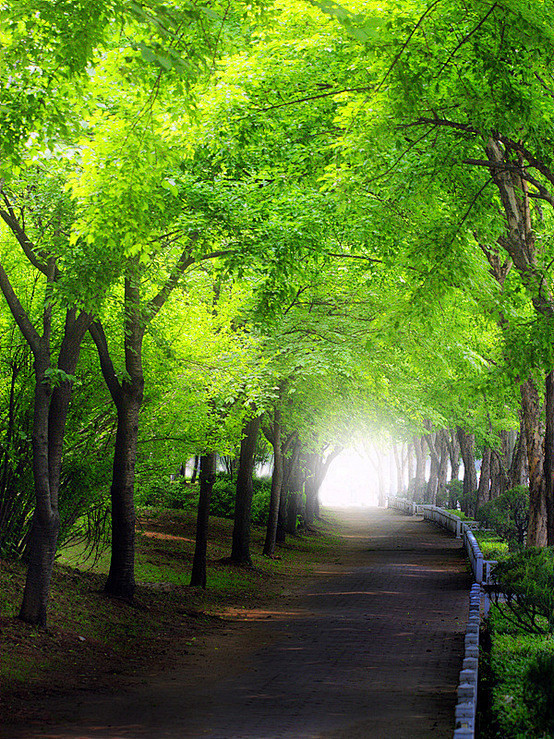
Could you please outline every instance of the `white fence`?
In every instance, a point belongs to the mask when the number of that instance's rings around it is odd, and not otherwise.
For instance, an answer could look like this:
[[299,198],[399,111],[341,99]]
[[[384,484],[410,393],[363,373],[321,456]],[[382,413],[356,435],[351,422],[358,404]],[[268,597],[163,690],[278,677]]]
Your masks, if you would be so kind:
[[458,516],[436,506],[416,504],[405,499],[389,498],[388,507],[394,508],[411,515],[422,515],[427,520],[433,521],[454,534],[458,538],[462,539],[463,545],[471,565],[475,580],[478,584],[489,584],[491,580],[491,570],[497,564],[497,560],[485,560],[473,531],[481,526],[478,521],[464,521]]
[[[482,602],[483,596],[482,585],[491,583],[491,572],[496,562],[495,560],[485,560],[472,529],[479,528],[479,523],[474,521],[464,521],[454,514],[436,506],[426,505],[418,505],[404,499],[390,498],[387,506],[411,515],[421,515],[427,520],[433,521],[454,534],[458,538],[462,538],[464,548],[470,562],[475,581],[470,592],[469,618],[466,630],[464,658],[457,691],[458,701],[456,706],[454,739],[474,738],[477,704],[478,679],[479,635]],[[485,609],[488,610],[488,598],[485,598]]]

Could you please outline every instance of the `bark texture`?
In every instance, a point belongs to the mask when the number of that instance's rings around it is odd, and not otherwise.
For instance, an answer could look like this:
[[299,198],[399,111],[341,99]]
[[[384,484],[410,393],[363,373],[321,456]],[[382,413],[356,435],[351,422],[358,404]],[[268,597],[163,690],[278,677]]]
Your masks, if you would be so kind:
[[273,467],[270,498],[268,517],[263,553],[266,556],[270,557],[274,556],[277,537],[278,520],[284,474],[284,453],[282,441],[281,412],[280,407],[275,407],[272,430],[267,432],[266,435],[273,447],[274,464]]
[[540,401],[538,389],[534,380],[530,378],[520,385],[520,390],[522,405],[522,420],[527,449],[530,498],[529,519],[526,542],[528,546],[534,546],[541,547],[546,546],[548,538],[547,529],[547,515],[546,488],[544,476],[544,427],[542,421],[542,406]]
[[474,451],[474,435],[465,431],[462,427],[457,426],[457,435],[464,467],[463,492],[462,510],[466,515],[473,516],[474,514],[472,499],[477,490],[478,485],[476,471]]
[[262,417],[258,415],[248,421],[244,429],[244,436],[241,443],[239,466],[237,476],[236,496],[231,557],[231,561],[240,564],[252,565],[250,548],[251,512],[253,489],[252,480],[257,439]]
[[206,588],[207,580],[207,548],[210,508],[212,491],[216,476],[216,452],[211,452],[200,457],[200,490],[198,504],[195,549],[192,568],[190,586]]

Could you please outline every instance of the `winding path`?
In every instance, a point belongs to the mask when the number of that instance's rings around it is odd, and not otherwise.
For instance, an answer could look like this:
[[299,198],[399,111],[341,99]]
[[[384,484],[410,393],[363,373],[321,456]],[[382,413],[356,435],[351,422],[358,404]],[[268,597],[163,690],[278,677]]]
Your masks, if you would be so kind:
[[338,511],[345,535],[345,551],[339,562],[330,563],[310,583],[308,590],[292,601],[294,607],[277,611],[267,618],[230,627],[219,641],[200,647],[195,657],[202,664],[202,650],[220,649],[213,673],[198,681],[199,669],[194,669],[194,681],[186,670],[165,675],[124,695],[91,697],[72,709],[72,723],[34,735],[45,738],[160,739],[195,737],[215,739],[304,739],[319,737],[330,739],[452,737],[457,678],[461,665],[470,580],[459,541],[430,523],[385,509]]

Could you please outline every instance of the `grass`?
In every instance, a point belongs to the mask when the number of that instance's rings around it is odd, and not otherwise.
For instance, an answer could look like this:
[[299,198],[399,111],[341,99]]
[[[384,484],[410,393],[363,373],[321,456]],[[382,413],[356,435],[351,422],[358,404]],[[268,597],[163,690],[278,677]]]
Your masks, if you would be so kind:
[[[544,705],[552,705],[554,698],[554,682],[548,673],[542,685],[533,685],[529,675],[540,655],[551,655],[554,660],[554,634],[529,634],[505,617],[497,606],[492,605],[486,624],[486,630],[490,638],[490,651],[485,652],[485,669],[480,669],[480,681],[486,675],[484,686],[488,695],[488,702],[481,726],[480,736],[484,739],[545,739],[554,736],[554,726],[548,726]],[[478,530],[474,532],[485,559],[502,560],[509,556],[508,542],[494,532]]]
[[243,609],[261,608],[298,585],[322,563],[335,556],[340,540],[332,520],[318,526],[318,531],[306,536],[288,537],[286,545],[278,549],[278,559],[261,557],[265,530],[254,527],[252,531],[253,568],[238,567],[226,561],[231,549],[232,520],[211,518],[208,554],[208,589],[188,587],[194,550],[195,513],[181,510],[148,509],[140,512],[137,530],[136,572],[137,592],[133,603],[104,596],[103,589],[110,556],[106,550],[95,561],[87,559],[83,546],[64,547],[57,559],[52,580],[48,630],[29,627],[16,619],[26,576],[23,562],[0,561],[0,680],[3,702],[0,711],[0,725],[9,720],[40,720],[40,708],[50,695],[65,691],[70,684],[74,689],[108,686],[154,668],[162,659],[166,667],[176,663],[204,635],[221,627],[227,614]]
[[447,513],[449,513],[458,517],[462,520],[466,521],[468,520],[472,520],[465,513],[458,509],[445,509]]
[[542,690],[537,691],[529,679],[529,671],[539,655],[550,655],[554,658],[554,639],[552,635],[534,635],[523,633],[503,617],[496,607],[492,605],[488,625],[492,638],[489,658],[491,679],[490,684],[491,691],[488,721],[488,730],[481,735],[489,739],[538,739],[552,736],[551,732],[544,724],[544,716],[541,716],[541,702],[552,703],[552,685],[549,679]]
[[477,530],[473,532],[478,542],[485,559],[492,560],[501,560],[506,558],[509,554],[508,543],[501,537],[493,531],[487,531]]

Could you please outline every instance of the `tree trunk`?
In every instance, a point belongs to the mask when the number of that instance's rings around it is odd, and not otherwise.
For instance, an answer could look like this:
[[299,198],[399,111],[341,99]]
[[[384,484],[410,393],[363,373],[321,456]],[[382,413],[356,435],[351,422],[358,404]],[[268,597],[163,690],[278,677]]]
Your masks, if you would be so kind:
[[[50,336],[48,327],[40,344],[32,347],[35,358],[35,397],[32,444],[33,448],[33,470],[36,504],[31,528],[28,552],[28,571],[19,618],[29,624],[47,626],[47,608],[53,564],[56,553],[60,523],[58,505],[58,496],[65,428],[72,391],[72,380],[63,380],[52,390],[51,383],[44,373],[50,368]],[[90,322],[90,315],[83,313],[77,315],[75,310],[68,310],[66,316],[65,328],[58,358],[58,369],[68,375],[73,375],[77,365],[82,340]],[[50,322],[50,309],[46,308],[44,325]]]
[[286,521],[287,499],[287,493],[283,479],[279,504],[279,509],[276,536],[276,543],[283,544],[286,540]]
[[126,310],[124,339],[126,378],[120,381],[111,359],[105,334],[102,326],[98,321],[91,325],[90,332],[96,344],[102,373],[117,411],[117,428],[112,471],[111,498],[112,531],[110,568],[104,591],[116,597],[132,599],[135,591],[134,566],[135,546],[135,526],[134,485],[140,409],[142,405],[144,389],[144,377],[142,365],[142,345],[145,328],[140,309],[138,279],[134,273],[125,278],[125,302]]
[[464,466],[463,492],[462,511],[469,516],[474,516],[474,504],[473,497],[476,492],[478,486],[476,473],[474,451],[474,435],[466,432],[458,425],[457,433],[460,450]]
[[520,418],[520,430],[518,434],[512,456],[509,474],[509,487],[512,488],[518,485],[526,485],[528,480],[528,472],[524,429],[522,420]]
[[548,536],[546,494],[546,489],[544,473],[544,431],[541,416],[542,409],[537,388],[534,379],[530,378],[520,385],[520,391],[522,402],[522,419],[526,443],[529,474],[529,489],[530,493],[529,512],[529,519],[526,542],[527,546],[543,547],[547,545]]
[[547,546],[554,546],[554,371],[550,371],[546,377],[545,382],[545,418],[544,465],[545,493],[547,517]]
[[395,495],[401,498],[404,494],[404,469],[402,456],[403,450],[398,448],[398,444],[393,439],[392,446],[396,471],[396,490],[391,492]]
[[314,510],[314,516],[318,517],[320,504],[319,501],[319,493],[322,485],[328,473],[330,467],[335,458],[343,451],[343,446],[337,446],[328,453],[324,460],[322,456],[317,455],[316,460],[316,470],[315,493],[313,504]]
[[321,462],[316,453],[311,453],[307,455],[307,472],[305,484],[305,494],[306,498],[305,513],[305,525],[309,527],[313,525],[314,521],[317,497],[319,488],[318,479],[318,466]]
[[437,495],[438,504],[442,506],[446,504],[446,486],[448,470],[448,464],[449,460],[447,431],[443,429],[437,432],[437,441],[436,446],[439,457]]
[[483,452],[477,494],[476,512],[480,507],[489,501],[490,493],[491,469],[491,448],[485,445]]
[[190,482],[193,484],[195,483],[201,468],[201,455],[194,455],[193,469]]
[[286,533],[292,535],[296,534],[298,527],[298,517],[300,513],[301,505],[301,494],[297,492],[289,491],[287,497],[286,522]]
[[134,485],[139,416],[142,399],[142,393],[128,392],[118,399],[117,412],[117,428],[114,455],[111,491],[112,523],[111,558],[109,573],[105,587],[106,592],[115,596],[132,599],[135,591],[134,569],[135,529],[136,519],[134,501]]
[[274,462],[272,478],[268,519],[263,554],[270,557],[274,556],[275,551],[281,494],[284,475],[284,470],[283,453],[281,435],[281,410],[276,406],[274,413],[273,433],[271,440],[274,452]]
[[259,415],[247,421],[244,431],[245,435],[241,442],[240,457],[237,478],[234,522],[231,561],[240,564],[252,565],[250,549],[251,510],[253,490],[253,472],[257,438],[261,422],[261,416]]
[[426,489],[426,502],[432,505],[436,505],[439,479],[438,480],[440,462],[436,444],[438,437],[438,432],[427,434],[424,438],[429,449],[431,462],[429,478]]
[[287,466],[282,490],[284,494],[285,501],[284,516],[283,522],[285,532],[292,535],[296,534],[300,502],[302,484],[300,479],[301,449],[300,443],[297,440],[293,448],[293,452]]
[[425,472],[425,465],[426,457],[424,453],[421,437],[416,437],[413,442],[416,460],[416,467],[413,494],[413,500],[418,503],[422,503],[424,499],[425,485],[425,481],[426,477]]
[[406,453],[408,476],[408,493],[411,489],[412,495],[412,500],[414,497],[415,484],[414,465],[414,443],[406,443]]
[[35,486],[36,506],[33,517],[29,550],[27,576],[19,618],[27,623],[46,626],[47,608],[52,570],[56,551],[59,526],[59,515],[56,496],[51,496],[48,462],[48,419],[51,394],[51,387],[44,374],[50,365],[49,350],[44,350],[41,356],[37,351],[34,364],[36,377],[32,442],[33,450],[33,473]]
[[[277,543],[284,543],[286,539],[287,527],[288,494],[291,490],[291,483],[294,478],[296,468],[298,463],[301,447],[296,434],[290,436],[290,442],[292,449],[290,457],[283,459],[283,464],[284,470],[279,511],[279,515],[276,539]],[[296,523],[295,526],[293,533],[296,531]]]
[[448,449],[450,461],[451,472],[450,481],[455,481],[459,479],[460,457],[460,450],[456,430],[451,430],[448,439]]
[[206,588],[207,580],[206,569],[208,530],[212,490],[216,477],[216,452],[211,452],[200,457],[200,489],[198,505],[195,549],[192,568],[190,586]]

